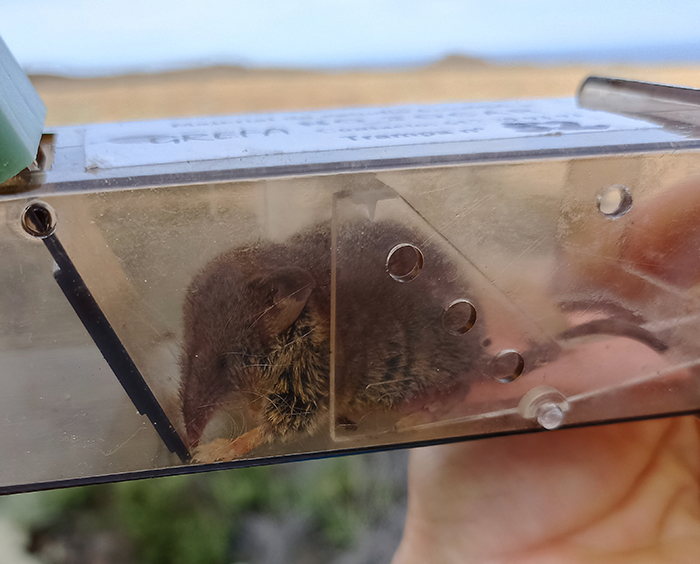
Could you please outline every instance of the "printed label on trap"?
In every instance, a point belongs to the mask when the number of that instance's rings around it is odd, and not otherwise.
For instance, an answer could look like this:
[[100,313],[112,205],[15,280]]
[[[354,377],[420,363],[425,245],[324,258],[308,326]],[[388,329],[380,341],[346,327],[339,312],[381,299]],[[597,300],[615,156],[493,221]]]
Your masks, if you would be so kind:
[[580,133],[658,128],[654,125],[612,114],[577,108],[573,99],[558,100],[503,102],[476,104],[453,104],[252,115],[111,124],[87,129],[85,143],[86,169],[113,168],[286,154],[293,154],[361,148],[382,148],[433,143],[468,142],[526,137],[575,135]]

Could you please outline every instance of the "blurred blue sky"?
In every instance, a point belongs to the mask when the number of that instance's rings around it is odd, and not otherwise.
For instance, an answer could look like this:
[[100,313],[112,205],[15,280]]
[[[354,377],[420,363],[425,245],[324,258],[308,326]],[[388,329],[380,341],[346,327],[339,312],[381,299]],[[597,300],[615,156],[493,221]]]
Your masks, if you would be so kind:
[[502,61],[626,61],[649,62],[669,61],[700,62],[700,1],[646,2],[627,0],[501,0],[479,1],[439,0],[246,0],[1,0],[0,34],[27,71],[85,75],[225,64],[318,68],[408,65],[424,63],[453,53]]

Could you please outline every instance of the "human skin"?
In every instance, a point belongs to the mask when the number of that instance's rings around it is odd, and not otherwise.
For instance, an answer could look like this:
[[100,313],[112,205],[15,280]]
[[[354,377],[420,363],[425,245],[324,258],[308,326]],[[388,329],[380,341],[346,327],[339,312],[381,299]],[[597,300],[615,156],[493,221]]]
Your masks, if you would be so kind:
[[[693,416],[498,438],[415,450],[411,455],[409,477],[409,504],[404,536],[392,564],[439,563],[516,564],[667,564],[700,562],[700,423]],[[634,207],[623,227],[624,233],[608,253],[614,260],[600,260],[598,265],[580,262],[578,255],[569,256],[566,264],[575,264],[577,277],[588,276],[607,283],[625,299],[645,301],[656,297],[640,291],[639,277],[628,275],[619,264],[651,275],[683,291],[700,283],[700,261],[696,260],[700,229],[700,177],[693,177]],[[595,343],[578,348],[567,364],[552,366],[546,381],[579,382],[600,389],[655,369],[663,370],[666,359],[660,355],[654,361],[622,341],[610,346]],[[579,245],[589,249],[597,234],[581,232]],[[582,254],[586,258],[599,259],[596,253]]]
[[[700,562],[700,422],[692,416],[492,438],[415,450],[411,454],[409,469],[409,505],[404,537],[392,564],[434,563],[507,564],[667,564]],[[546,371],[547,380],[563,385],[569,379],[587,382],[604,395],[608,385],[620,390],[620,401],[624,401],[624,382],[632,382],[648,371],[662,373],[671,366],[663,354],[656,353],[622,336],[583,344],[554,363],[526,376],[531,379]],[[669,378],[681,380],[696,377],[684,369],[670,371]]]
[[692,416],[497,438],[419,449],[411,453],[409,479],[409,507],[403,539],[392,564],[432,563],[549,564],[697,563],[700,559],[700,424]]

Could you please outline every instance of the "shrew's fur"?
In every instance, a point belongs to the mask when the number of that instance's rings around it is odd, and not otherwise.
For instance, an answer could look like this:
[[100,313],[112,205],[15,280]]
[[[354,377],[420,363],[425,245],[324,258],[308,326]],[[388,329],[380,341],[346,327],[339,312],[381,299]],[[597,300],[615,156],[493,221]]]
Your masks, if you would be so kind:
[[[221,404],[236,398],[254,405],[263,440],[287,439],[302,433],[312,433],[329,412],[330,382],[331,250],[330,226],[326,224],[292,238],[287,244],[260,243],[251,247],[229,251],[213,260],[192,282],[185,305],[185,342],[182,364],[181,396],[190,445],[197,443],[210,417]],[[377,408],[392,409],[425,393],[441,389],[446,390],[458,380],[477,372],[484,354],[481,344],[483,328],[478,324],[467,335],[453,335],[443,329],[440,318],[446,306],[459,297],[473,299],[463,278],[436,245],[413,231],[393,223],[361,221],[344,226],[336,239],[335,406],[340,421]],[[386,273],[387,254],[398,244],[410,242],[419,246],[425,257],[425,268],[416,279],[403,284]]]

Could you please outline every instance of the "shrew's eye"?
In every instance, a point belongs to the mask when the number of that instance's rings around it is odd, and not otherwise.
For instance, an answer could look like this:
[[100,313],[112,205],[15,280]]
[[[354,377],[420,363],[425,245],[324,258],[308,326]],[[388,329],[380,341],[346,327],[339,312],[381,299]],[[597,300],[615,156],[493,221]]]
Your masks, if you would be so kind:
[[218,371],[223,372],[227,370],[228,366],[228,359],[226,355],[222,355],[217,358],[216,363],[216,367]]

